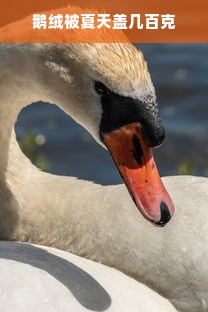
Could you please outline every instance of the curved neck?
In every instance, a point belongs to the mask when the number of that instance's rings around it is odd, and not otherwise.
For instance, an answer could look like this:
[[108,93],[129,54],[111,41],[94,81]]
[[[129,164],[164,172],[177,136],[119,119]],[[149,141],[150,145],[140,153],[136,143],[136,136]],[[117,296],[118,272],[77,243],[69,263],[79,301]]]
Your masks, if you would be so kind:
[[[88,196],[88,185],[92,191],[96,187],[89,182],[75,181],[75,178],[53,176],[45,173],[38,170],[21,151],[15,137],[13,128],[18,115],[22,108],[33,102],[42,101],[56,104],[77,120],[76,116],[85,116],[84,107],[81,111],[80,97],[77,98],[76,91],[70,83],[70,76],[77,74],[69,57],[67,64],[64,68],[61,57],[64,54],[60,52],[61,45],[21,45],[20,44],[1,45],[0,72],[1,70],[0,87],[0,239],[15,239],[26,241],[40,242],[43,244],[50,244],[51,241],[56,241],[57,246],[61,247],[58,232],[63,232],[61,236],[67,236],[65,240],[67,244],[70,244],[69,231],[64,228],[66,217],[68,220],[75,219],[74,224],[76,224],[80,214],[72,208],[85,205],[85,197],[81,202],[79,194],[86,188],[86,196]],[[73,199],[78,202],[69,210],[70,204]],[[44,59],[45,56],[51,58],[51,63],[47,64],[48,60]],[[88,110],[88,118],[91,118]],[[60,199],[64,199],[64,201],[60,203]],[[57,52],[61,54],[58,58]],[[80,91],[79,96],[83,96]]]
[[0,72],[1,70],[0,87],[0,197],[1,201],[0,206],[0,237],[4,239],[7,238],[12,239],[15,237],[15,233],[19,219],[20,203],[17,196],[31,172],[31,170],[36,170],[35,168],[21,151],[17,142],[13,128],[18,115],[22,108],[33,102],[35,102],[41,99],[48,100],[51,98],[47,96],[47,91],[38,81],[38,64],[35,49],[30,45],[24,46],[12,44],[13,45],[1,45]]
[[[64,79],[60,81],[60,77],[56,75],[51,76],[52,72],[48,73],[49,69],[42,60],[43,50],[48,49],[49,45],[38,45],[34,44],[28,45],[10,44],[10,45],[1,45],[0,72],[1,70],[0,94],[0,160],[0,175],[1,179],[8,167],[10,158],[9,154],[9,150],[15,151],[22,160],[24,156],[19,156],[22,154],[15,142],[13,128],[19,113],[24,107],[32,103],[40,101],[40,100],[51,103],[58,103],[61,107],[61,102],[66,98],[70,99],[70,90],[69,86]],[[63,90],[67,90],[66,97]],[[12,159],[15,161],[14,154]]]
[[3,45],[5,46],[1,46],[1,51],[0,68],[3,78],[0,85],[0,95],[1,93],[0,102],[0,144],[1,148],[0,159],[0,170],[1,178],[8,166],[10,144],[14,145],[14,139],[13,127],[19,113],[24,106],[38,100],[36,93],[38,86],[34,75],[33,77],[33,68],[31,68],[29,60],[29,56],[25,54],[26,57],[22,54],[20,52],[17,45],[13,45],[9,46]]

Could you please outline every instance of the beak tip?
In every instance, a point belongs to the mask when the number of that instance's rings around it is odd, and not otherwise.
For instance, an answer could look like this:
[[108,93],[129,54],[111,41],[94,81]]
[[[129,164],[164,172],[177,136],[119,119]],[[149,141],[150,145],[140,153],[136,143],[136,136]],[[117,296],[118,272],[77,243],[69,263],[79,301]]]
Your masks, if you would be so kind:
[[165,226],[170,220],[172,216],[172,214],[169,209],[167,204],[166,203],[162,201],[160,205],[160,220],[156,222],[153,221],[154,225],[161,227]]

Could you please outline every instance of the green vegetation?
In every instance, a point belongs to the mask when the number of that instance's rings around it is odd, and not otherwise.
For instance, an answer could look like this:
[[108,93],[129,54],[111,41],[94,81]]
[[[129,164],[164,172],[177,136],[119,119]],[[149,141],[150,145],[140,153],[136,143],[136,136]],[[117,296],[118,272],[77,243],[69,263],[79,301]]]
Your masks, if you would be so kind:
[[180,163],[178,167],[177,174],[182,175],[194,175],[196,172],[196,166],[193,161],[189,161],[191,160],[187,161],[183,161],[182,163]]
[[25,129],[23,134],[22,136],[18,141],[22,150],[27,157],[39,168],[42,170],[49,172],[51,169],[51,165],[48,161],[45,156],[41,151],[41,145],[42,147],[45,143],[45,137],[41,134],[36,135],[31,131],[29,129]]
[[[179,164],[176,174],[183,175],[197,175],[198,170],[199,172],[197,164],[192,160],[186,160],[188,161],[184,161]],[[202,174],[203,176],[207,176],[208,178],[208,167],[206,168],[205,168],[203,173]]]

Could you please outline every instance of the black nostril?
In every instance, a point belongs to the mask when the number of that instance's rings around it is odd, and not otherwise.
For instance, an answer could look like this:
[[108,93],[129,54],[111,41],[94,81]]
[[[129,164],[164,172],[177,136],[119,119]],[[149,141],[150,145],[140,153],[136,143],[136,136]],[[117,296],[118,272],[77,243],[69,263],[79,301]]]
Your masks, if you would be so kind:
[[162,201],[160,205],[161,217],[159,222],[154,222],[154,224],[161,227],[167,224],[171,218],[171,215],[167,205],[163,202]]

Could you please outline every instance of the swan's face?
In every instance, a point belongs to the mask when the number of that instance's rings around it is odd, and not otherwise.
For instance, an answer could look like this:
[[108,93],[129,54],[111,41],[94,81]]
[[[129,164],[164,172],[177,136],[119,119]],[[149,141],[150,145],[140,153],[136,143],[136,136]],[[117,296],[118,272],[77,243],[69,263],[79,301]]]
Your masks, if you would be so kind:
[[119,171],[124,180],[129,191],[141,213],[149,220],[159,225],[163,225],[169,221],[174,210],[172,202],[169,196],[165,190],[152,157],[151,147],[157,146],[161,144],[165,136],[163,124],[159,116],[154,89],[143,55],[130,44],[75,44],[70,46],[69,58],[70,66],[69,84],[71,105],[65,100],[64,110],[85,127],[95,138],[99,142],[107,147],[110,152]]
[[86,127],[98,142],[102,144],[102,134],[107,133],[133,122],[139,122],[142,129],[142,134],[145,141],[149,146],[157,146],[162,143],[165,136],[164,128],[161,120],[159,117],[155,93],[154,89],[143,54],[130,44],[120,44],[75,44],[72,51],[73,67],[70,83],[73,87],[74,96],[73,101],[77,105],[69,113],[74,115],[77,109],[78,114],[74,118]]

